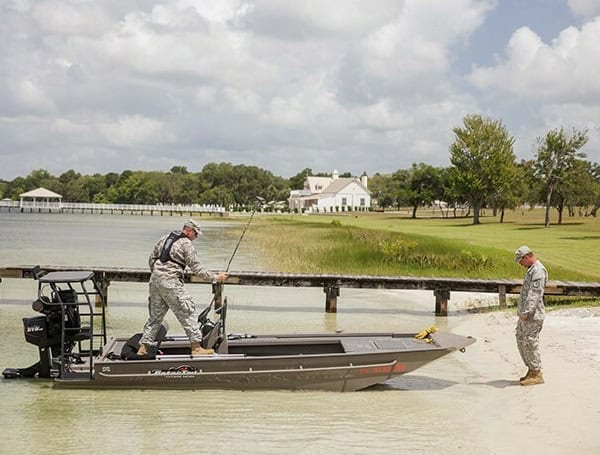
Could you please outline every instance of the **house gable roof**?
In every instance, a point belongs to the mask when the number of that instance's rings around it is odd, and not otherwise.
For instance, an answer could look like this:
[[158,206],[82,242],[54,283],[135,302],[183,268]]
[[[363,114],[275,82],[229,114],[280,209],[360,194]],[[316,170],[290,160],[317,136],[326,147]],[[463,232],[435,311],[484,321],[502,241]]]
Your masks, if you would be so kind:
[[45,188],[41,187],[34,190],[20,194],[20,198],[57,198],[61,199],[62,195],[56,193]]
[[[323,177],[309,176],[305,178],[308,185],[308,190],[312,193],[319,193],[325,189],[332,181],[332,177]],[[321,188],[317,190],[317,186],[321,186]]]
[[359,179],[355,178],[339,178],[334,180],[333,180],[329,186],[323,190],[323,193],[338,193],[351,184],[354,183],[360,188],[367,194],[371,194],[371,192],[363,185]]

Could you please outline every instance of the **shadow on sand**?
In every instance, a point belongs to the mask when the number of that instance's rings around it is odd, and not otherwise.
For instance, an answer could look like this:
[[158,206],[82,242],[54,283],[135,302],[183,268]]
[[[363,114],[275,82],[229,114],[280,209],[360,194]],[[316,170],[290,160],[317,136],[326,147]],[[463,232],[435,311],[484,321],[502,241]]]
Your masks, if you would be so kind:
[[394,390],[399,391],[404,391],[409,390],[414,391],[443,390],[457,384],[457,382],[420,375],[407,374],[390,380],[383,384],[378,384],[366,389],[370,391],[390,391]]
[[497,379],[499,380],[495,380],[484,382],[474,382],[470,384],[481,385],[486,385],[498,388],[504,388],[514,386],[520,386],[520,382],[517,380],[513,380]]

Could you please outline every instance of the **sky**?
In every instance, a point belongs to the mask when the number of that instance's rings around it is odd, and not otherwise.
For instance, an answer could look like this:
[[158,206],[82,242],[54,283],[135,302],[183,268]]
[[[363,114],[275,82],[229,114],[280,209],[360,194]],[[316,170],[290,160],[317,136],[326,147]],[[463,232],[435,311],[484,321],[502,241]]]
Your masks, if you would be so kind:
[[533,159],[538,139],[554,128],[588,130],[589,141],[582,150],[590,161],[600,163],[600,0],[172,0],[0,0],[0,157],[0,179],[10,180],[42,168],[57,176],[70,169],[86,174],[144,170],[167,171],[177,165],[196,173],[212,161],[261,167],[281,177],[290,177],[308,167],[316,172],[389,173],[420,163],[449,167],[449,147],[455,138],[452,129],[462,126],[465,115],[476,114],[502,122],[515,140],[516,159]]

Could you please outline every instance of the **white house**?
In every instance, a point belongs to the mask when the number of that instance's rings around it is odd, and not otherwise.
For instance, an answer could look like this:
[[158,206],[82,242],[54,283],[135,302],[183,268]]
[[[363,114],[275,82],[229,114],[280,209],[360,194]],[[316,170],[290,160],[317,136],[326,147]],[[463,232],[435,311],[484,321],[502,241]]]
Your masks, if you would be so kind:
[[305,181],[303,190],[291,190],[289,201],[289,207],[291,211],[316,213],[331,213],[345,211],[367,211],[371,205],[371,194],[367,187],[367,176],[365,172],[360,178],[339,178],[335,169],[331,177],[320,177],[308,176]]

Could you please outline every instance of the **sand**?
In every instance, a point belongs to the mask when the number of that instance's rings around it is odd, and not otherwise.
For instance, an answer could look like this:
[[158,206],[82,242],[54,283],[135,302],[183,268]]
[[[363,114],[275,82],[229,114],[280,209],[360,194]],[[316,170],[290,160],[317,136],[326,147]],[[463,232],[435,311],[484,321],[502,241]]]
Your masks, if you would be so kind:
[[452,326],[452,331],[476,337],[479,341],[457,357],[464,368],[455,370],[456,378],[445,378],[456,381],[470,390],[470,395],[464,404],[464,425],[469,427],[461,436],[465,441],[464,446],[478,453],[585,454],[600,454],[600,308],[578,308],[548,312],[540,338],[543,372],[546,384],[524,387],[517,381],[526,371],[518,353],[514,336],[516,317],[512,312],[494,312],[464,316]]

